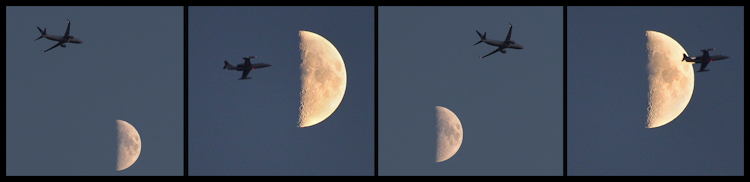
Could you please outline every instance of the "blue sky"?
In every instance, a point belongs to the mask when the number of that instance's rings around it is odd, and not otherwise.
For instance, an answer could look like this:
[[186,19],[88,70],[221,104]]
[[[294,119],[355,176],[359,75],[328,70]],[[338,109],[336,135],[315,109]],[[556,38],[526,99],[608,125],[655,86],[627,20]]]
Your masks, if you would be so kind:
[[[378,175],[563,175],[563,7],[378,7]],[[435,163],[436,133],[435,106],[443,106],[454,112],[461,121],[464,132],[463,142],[457,153],[445,162]],[[522,50],[506,49],[507,53],[496,53],[483,59],[478,58],[497,48],[486,44],[472,45],[481,39],[474,31],[486,32],[489,39],[503,40],[508,32],[508,21],[513,24],[512,39],[526,48]]]
[[[189,121],[189,175],[374,175],[375,142],[374,99],[375,94],[374,7],[188,7],[189,52],[188,63]],[[301,83],[299,41],[298,30],[311,31],[328,39],[338,50],[343,57],[347,72],[347,88],[343,99],[334,113],[321,123],[307,128],[297,128],[299,114]],[[222,70],[224,60],[236,65],[246,56],[258,56],[251,61],[267,63],[273,66],[254,70],[249,73],[250,80],[238,80],[242,72]]]
[[[569,175],[744,175],[744,7],[568,7],[567,44],[567,112],[567,170]],[[695,74],[695,88],[691,99],[684,111],[673,121],[663,126],[652,129],[645,129],[648,103],[648,81],[646,40],[645,33],[648,29],[658,31],[671,37],[681,44],[690,56],[701,55],[700,49],[717,48],[711,54],[728,55],[729,59],[711,63],[708,67],[712,71]],[[693,69],[700,69],[697,63]]]
[[[6,7],[6,175],[183,175],[184,76],[183,71],[183,7]],[[128,121],[137,129],[143,142],[140,157],[130,168],[122,171],[115,171],[117,143],[116,119]],[[46,28],[49,35],[64,35],[67,24],[67,19],[71,20],[70,35],[83,40],[82,44],[67,44],[66,48],[58,47],[45,53],[40,52],[56,44],[46,39],[34,40],[41,35],[35,27]]]

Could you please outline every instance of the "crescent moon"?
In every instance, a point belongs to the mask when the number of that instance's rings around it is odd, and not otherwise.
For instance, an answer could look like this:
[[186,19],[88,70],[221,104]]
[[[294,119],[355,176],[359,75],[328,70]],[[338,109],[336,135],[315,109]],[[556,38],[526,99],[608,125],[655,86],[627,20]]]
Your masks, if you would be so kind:
[[304,31],[299,31],[300,43],[300,49],[302,62],[300,65],[302,86],[300,96],[300,111],[298,127],[308,127],[320,123],[332,114],[336,110],[343,98],[346,88],[347,78],[345,65],[342,57],[333,44],[323,37],[312,32]]
[[446,108],[441,106],[436,106],[437,128],[437,143],[436,158],[436,162],[441,162],[446,160],[452,157],[459,149],[463,139],[463,131],[461,123],[457,116],[453,112]]
[[141,150],[141,140],[139,135],[136,129],[129,123],[125,121],[121,120],[116,120],[117,124],[118,136],[117,135],[118,143],[118,150],[117,167],[117,171],[123,170],[129,167],[136,162],[140,154]]
[[647,128],[654,128],[662,126],[672,121],[682,113],[690,101],[694,88],[694,73],[692,63],[681,61],[686,52],[682,46],[672,38],[662,33],[654,31],[646,31],[648,55],[649,62],[648,64],[649,74],[649,102],[648,111]]

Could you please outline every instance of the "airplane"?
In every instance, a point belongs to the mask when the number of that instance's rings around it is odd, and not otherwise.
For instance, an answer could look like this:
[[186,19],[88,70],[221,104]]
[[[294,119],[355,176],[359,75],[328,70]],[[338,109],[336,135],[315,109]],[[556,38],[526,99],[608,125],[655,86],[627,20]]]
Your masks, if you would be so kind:
[[486,39],[486,31],[483,35],[476,31],[479,36],[480,36],[481,40],[473,45],[476,45],[482,42],[483,42],[489,45],[495,46],[499,47],[497,49],[490,53],[484,56],[479,57],[483,58],[488,56],[499,51],[502,53],[506,53],[505,48],[522,49],[523,49],[523,46],[519,44],[516,44],[515,41],[510,40],[512,28],[512,23],[511,25],[509,21],[510,27],[510,28],[507,36],[505,40],[503,41],[488,39]]
[[710,70],[706,69],[705,69],[710,62],[721,60],[729,58],[728,56],[720,55],[709,56],[709,55],[708,51],[715,50],[715,48],[712,48],[708,49],[702,49],[703,55],[702,57],[688,57],[687,54],[683,54],[683,61],[690,62],[701,63],[701,67],[699,71],[696,72],[706,72]]
[[248,73],[256,68],[262,68],[271,66],[271,65],[263,63],[261,63],[251,64],[250,59],[253,58],[257,58],[257,56],[249,56],[247,57],[243,57],[245,63],[241,63],[236,66],[236,67],[232,65],[225,60],[224,62],[225,64],[223,68],[224,69],[241,71],[243,72],[242,77],[238,79],[240,80],[251,79],[251,77],[247,77]]
[[43,37],[53,41],[57,41],[58,43],[52,47],[42,52],[43,53],[52,49],[58,46],[62,46],[64,48],[66,47],[65,43],[78,43],[79,45],[83,41],[73,36],[69,35],[70,26],[70,22],[68,18],[68,25],[65,33],[64,36],[50,35],[46,34],[46,29],[45,27],[44,31],[38,27],[37,27],[40,32],[42,35],[34,41],[41,39]]

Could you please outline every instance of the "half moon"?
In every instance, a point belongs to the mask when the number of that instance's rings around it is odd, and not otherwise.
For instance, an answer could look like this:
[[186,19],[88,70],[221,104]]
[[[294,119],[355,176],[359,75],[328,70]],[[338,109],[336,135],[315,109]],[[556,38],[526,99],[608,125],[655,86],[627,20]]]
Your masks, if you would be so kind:
[[649,100],[647,124],[646,128],[654,128],[662,126],[670,122],[680,115],[686,107],[693,93],[694,87],[694,73],[692,65],[693,63],[681,61],[686,52],[682,46],[672,38],[662,33],[654,31],[646,31],[648,56],[649,61],[648,65],[649,75]]
[[463,139],[463,131],[461,123],[458,118],[453,112],[446,108],[441,106],[436,106],[437,128],[437,143],[436,158],[436,162],[441,162],[446,160],[452,157],[459,149]]
[[312,32],[304,31],[299,31],[300,43],[300,48],[302,63],[300,64],[301,76],[300,111],[298,127],[308,127],[320,123],[332,114],[336,110],[343,98],[346,88],[347,78],[345,65],[342,57],[333,44],[323,37]]
[[129,167],[136,162],[140,154],[141,150],[141,140],[139,135],[136,129],[129,123],[125,121],[121,120],[116,120],[117,124],[118,136],[117,135],[118,142],[118,150],[117,167],[117,171],[123,170]]

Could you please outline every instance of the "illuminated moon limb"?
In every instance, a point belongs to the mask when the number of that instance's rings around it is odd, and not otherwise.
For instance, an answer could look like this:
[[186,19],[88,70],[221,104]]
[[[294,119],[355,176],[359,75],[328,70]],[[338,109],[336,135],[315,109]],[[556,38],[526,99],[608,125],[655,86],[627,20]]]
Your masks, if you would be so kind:
[[646,36],[648,40],[647,45],[649,64],[648,62],[649,78],[649,102],[647,124],[646,128],[654,128],[662,126],[670,122],[680,115],[686,107],[693,93],[694,87],[694,73],[692,65],[693,63],[681,61],[686,52],[682,46],[676,41],[670,37],[662,33],[654,31],[647,31]]
[[333,44],[323,37],[317,34],[306,31],[299,31],[300,41],[300,49],[302,62],[300,65],[302,86],[300,96],[300,111],[298,127],[308,127],[320,123],[332,114],[336,110],[343,98],[346,88],[347,78],[345,65],[342,57]]
[[117,124],[118,136],[117,135],[118,143],[118,150],[117,167],[117,171],[123,170],[129,167],[136,162],[140,154],[141,150],[141,142],[140,137],[136,129],[129,123],[125,121],[121,120],[116,120]]
[[463,139],[463,131],[461,123],[458,118],[453,112],[446,108],[441,106],[436,106],[437,128],[437,141],[436,158],[436,162],[441,162],[446,160],[452,157],[459,149]]

